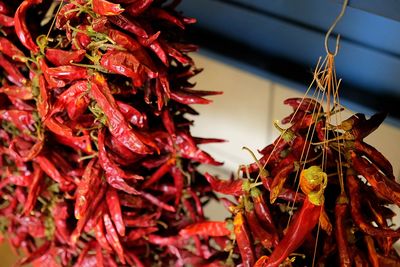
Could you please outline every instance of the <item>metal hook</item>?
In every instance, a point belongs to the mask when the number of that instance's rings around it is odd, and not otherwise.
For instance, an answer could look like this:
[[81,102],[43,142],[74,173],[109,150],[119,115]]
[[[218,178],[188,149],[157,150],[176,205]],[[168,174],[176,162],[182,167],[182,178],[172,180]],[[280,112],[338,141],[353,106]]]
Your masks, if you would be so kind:
[[329,51],[328,42],[330,35],[336,26],[337,24],[343,16],[345,12],[349,0],[344,0],[343,3],[341,11],[331,26],[326,34],[325,39],[325,49],[328,54],[333,54],[331,55],[336,56],[338,52],[340,36],[340,33],[337,37],[336,42],[335,52],[333,53]]

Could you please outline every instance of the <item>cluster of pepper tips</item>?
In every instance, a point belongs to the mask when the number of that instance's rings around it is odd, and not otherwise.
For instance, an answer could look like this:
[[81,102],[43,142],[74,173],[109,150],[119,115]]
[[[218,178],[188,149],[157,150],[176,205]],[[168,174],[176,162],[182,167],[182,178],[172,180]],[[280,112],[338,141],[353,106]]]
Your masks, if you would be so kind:
[[[393,224],[394,213],[389,205],[399,205],[400,184],[395,181],[392,165],[378,150],[364,141],[365,137],[378,128],[385,118],[387,114],[378,113],[367,119],[364,114],[357,113],[335,125],[329,123],[329,114],[342,112],[343,108],[339,105],[332,111],[324,113],[322,103],[312,98],[289,98],[283,102],[293,108],[293,113],[283,119],[280,123],[291,125],[285,129],[276,124],[281,133],[275,141],[261,150],[259,160],[250,150],[255,162],[241,167],[242,178],[220,179],[206,173],[206,177],[214,191],[230,197],[221,199],[233,216],[224,222],[208,222],[206,226],[211,229],[225,228],[224,237],[233,236],[233,242],[219,243],[230,266],[306,266],[400,266],[400,256],[393,246],[400,236],[400,229]],[[196,223],[181,231],[187,235],[201,235],[220,239],[223,231],[201,230],[205,223]]]
[[62,0],[25,0],[21,1],[0,1],[0,64],[1,74],[0,101],[0,173],[0,230],[18,254],[22,252],[18,265],[49,266],[154,266],[184,265],[187,257],[209,258],[215,250],[208,244],[209,240],[197,238],[182,240],[179,235],[180,230],[190,224],[204,220],[203,207],[213,194],[207,181],[196,169],[199,164],[221,165],[209,155],[198,148],[199,144],[221,140],[192,137],[190,130],[192,121],[184,116],[197,114],[190,104],[205,104],[212,102],[203,97],[220,93],[196,90],[189,79],[200,72],[188,54],[197,50],[196,46],[184,41],[184,29],[196,20],[185,17],[175,10],[180,1],[148,0]]

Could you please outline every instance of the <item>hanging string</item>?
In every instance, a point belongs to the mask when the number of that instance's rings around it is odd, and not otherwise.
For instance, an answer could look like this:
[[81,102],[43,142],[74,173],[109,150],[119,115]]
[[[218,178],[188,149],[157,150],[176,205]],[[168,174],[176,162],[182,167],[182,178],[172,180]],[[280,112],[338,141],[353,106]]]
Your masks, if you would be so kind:
[[340,35],[337,35],[335,51],[334,53],[330,52],[328,45],[329,38],[332,32],[336,26],[337,24],[343,16],[345,12],[349,0],[344,0],[343,3],[341,11],[329,29],[326,34],[325,39],[325,49],[327,54],[331,54],[334,56],[336,56],[338,52],[339,46]]

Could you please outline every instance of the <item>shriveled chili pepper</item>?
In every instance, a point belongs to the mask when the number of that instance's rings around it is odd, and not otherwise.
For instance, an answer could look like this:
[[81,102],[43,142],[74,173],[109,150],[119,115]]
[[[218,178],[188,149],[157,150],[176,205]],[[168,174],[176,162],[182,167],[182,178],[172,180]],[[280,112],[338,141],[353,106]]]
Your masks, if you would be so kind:
[[[121,14],[120,15],[110,16],[109,19],[113,24],[142,38],[146,38],[149,36],[146,32],[138,23],[128,19],[127,17]],[[129,6],[125,9],[129,12]]]
[[88,71],[86,68],[75,66],[67,65],[62,66],[47,68],[47,69],[43,71],[48,74],[47,75],[52,77],[56,79],[64,80],[65,81],[70,82],[82,79],[84,79],[88,78]]
[[11,42],[6,38],[4,37],[0,37],[0,52],[1,52],[5,55],[6,55],[12,59],[19,62],[25,62],[25,56],[23,52],[19,49]]
[[51,241],[48,241],[44,243],[38,248],[28,256],[23,258],[18,261],[18,265],[23,265],[28,264],[36,260],[45,254],[50,248],[52,244],[51,245]]
[[143,13],[146,9],[148,9],[153,2],[155,0],[141,0],[137,1],[128,1],[128,3],[132,3],[126,7],[126,11],[131,15],[134,16],[138,16]]
[[34,5],[39,4],[43,1],[41,0],[26,0],[21,3],[17,9],[14,17],[15,31],[19,39],[24,46],[29,50],[34,51],[32,52],[37,53],[39,52],[39,48],[32,39],[30,32],[26,23],[26,13],[30,7]]
[[125,236],[125,225],[123,220],[119,197],[116,190],[111,188],[109,188],[106,193],[106,201],[111,218],[116,228],[119,235],[121,236]]
[[235,216],[233,221],[235,237],[241,256],[243,266],[248,267],[252,267],[254,264],[256,260],[255,259],[255,255],[253,245],[250,234],[249,233],[248,227],[242,212],[238,212]]
[[38,76],[40,77],[44,76],[45,80],[47,83],[48,84],[43,86],[46,88],[48,87],[51,88],[58,88],[65,87],[66,83],[65,82],[50,75],[49,76],[48,70],[49,68],[43,57],[39,57],[41,58],[38,58],[38,62],[39,66],[43,73],[43,75]]
[[9,80],[13,83],[18,86],[22,86],[22,85],[26,84],[27,80],[26,79],[20,72],[17,67],[10,62],[4,57],[0,53],[0,66],[4,69],[7,74],[6,76],[8,80]]
[[291,173],[295,171],[296,167],[295,159],[292,154],[289,154],[285,159],[280,162],[278,166],[279,172],[274,176],[270,189],[271,189],[270,194],[270,202],[273,203],[275,202],[281,192],[285,182],[289,175]]
[[378,113],[373,115],[368,119],[366,119],[364,114],[357,113],[348,119],[344,121],[340,124],[340,128],[346,130],[345,134],[345,138],[351,140],[362,140],[371,133],[376,130],[386,117],[387,113]]
[[373,165],[369,164],[367,160],[361,157],[357,156],[357,154],[353,152],[350,152],[351,159],[352,163],[352,166],[357,173],[365,177],[365,178],[371,185],[374,191],[378,192],[381,195],[399,205],[400,205],[400,184],[388,178],[384,175]]
[[175,163],[175,159],[170,159],[164,163],[161,167],[157,169],[157,171],[152,174],[150,178],[143,183],[142,188],[146,188],[148,187],[159,180],[172,168]]
[[62,49],[48,48],[47,48],[45,52],[45,56],[47,60],[56,66],[61,66],[68,65],[72,63],[78,63],[82,61],[84,59],[86,51],[82,49],[73,51],[67,51]]
[[14,21],[13,17],[10,17],[2,13],[0,13],[0,26],[5,27],[10,27],[14,26]]
[[141,191],[141,195],[150,202],[155,205],[161,208],[171,212],[175,212],[177,210],[174,207],[163,202],[154,196],[149,193],[148,193]]
[[176,101],[180,103],[187,104],[208,104],[212,102],[212,101],[196,95],[182,91],[174,91],[172,92],[171,93],[171,99]]
[[124,251],[119,239],[118,235],[111,220],[109,215],[106,212],[103,216],[104,223],[106,231],[106,238],[108,242],[115,251],[117,254],[122,264],[123,264],[127,263],[125,262]]
[[145,127],[147,124],[147,118],[145,114],[136,109],[132,106],[121,101],[116,100],[116,102],[119,108],[119,109],[126,119],[128,121],[134,125],[141,128]]
[[205,173],[205,177],[210,184],[213,190],[216,192],[229,195],[236,196],[240,196],[244,194],[245,190],[244,186],[245,186],[244,180],[240,179],[232,180],[220,180],[216,178],[208,173]]
[[[125,146],[131,150],[136,153],[142,154],[146,154],[150,153],[149,149],[139,139],[133,130],[128,124],[121,113],[118,109],[117,105],[108,88],[106,82],[103,77],[97,76],[94,83],[91,88],[91,93],[93,97],[104,113],[107,117],[107,125],[112,135],[120,140]],[[102,86],[102,90],[98,87],[96,83]]]
[[378,257],[377,252],[375,248],[373,237],[365,235],[367,236],[364,236],[364,240],[366,244],[368,252],[369,262],[370,262],[372,267],[378,267],[380,266]]
[[350,250],[349,245],[347,239],[347,235],[345,225],[345,219],[348,212],[348,200],[345,194],[340,194],[336,202],[335,209],[335,236],[338,249],[339,258],[340,266],[344,266],[348,267],[352,266],[352,258],[350,255]]
[[189,225],[180,231],[179,235],[186,236],[198,235],[205,236],[229,236],[231,233],[227,226],[227,222],[213,221],[206,221],[204,222],[199,222]]
[[29,187],[29,190],[26,202],[24,206],[24,208],[23,213],[26,215],[30,214],[34,207],[41,190],[43,189],[43,172],[41,168],[35,163],[33,163],[33,176],[32,183]]
[[66,3],[66,4],[62,6],[59,12],[57,13],[55,23],[56,28],[60,29],[64,28],[66,24],[75,18],[77,18],[78,11],[76,10],[77,6],[73,3]]
[[174,25],[175,25],[183,29],[185,28],[185,27],[181,20],[175,16],[174,16],[165,10],[160,8],[153,7],[146,12],[147,14],[148,15],[153,16],[157,19],[159,19],[167,21]]
[[400,237],[400,230],[380,229],[376,228],[366,221],[361,211],[360,183],[355,176],[354,170],[348,168],[346,175],[346,179],[349,191],[350,201],[350,211],[354,222],[359,228],[362,231],[369,235],[376,237]]
[[104,16],[108,16],[117,15],[121,14],[124,10],[119,4],[115,4],[111,2],[104,0],[93,0],[92,4],[93,6],[93,11],[98,14]]
[[131,37],[129,35],[115,29],[109,29],[108,32],[108,36],[117,44],[129,51],[133,52],[133,51],[141,49],[142,47],[139,43],[138,41]]
[[9,97],[18,99],[23,100],[29,100],[33,99],[32,91],[31,86],[26,85],[22,86],[10,85],[3,85],[3,87],[0,87],[0,93],[4,93],[5,94]]
[[96,225],[94,231],[95,229],[95,233],[96,239],[99,244],[101,248],[109,252],[113,251],[112,250],[112,249],[108,243],[104,231],[104,224],[103,220],[99,220]]

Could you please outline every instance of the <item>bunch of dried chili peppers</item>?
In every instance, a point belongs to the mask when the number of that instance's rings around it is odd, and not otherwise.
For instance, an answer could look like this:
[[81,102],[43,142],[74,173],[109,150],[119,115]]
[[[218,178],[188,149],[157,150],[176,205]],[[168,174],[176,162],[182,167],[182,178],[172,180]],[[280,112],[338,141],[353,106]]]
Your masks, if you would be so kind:
[[191,121],[186,118],[186,114],[198,114],[188,105],[209,103],[205,96],[219,93],[195,90],[189,79],[199,73],[188,53],[196,50],[197,46],[184,42],[184,29],[196,20],[181,15],[174,9],[180,1],[153,0],[26,0],[22,1],[0,1],[0,63],[1,69],[0,106],[0,163],[1,177],[0,230],[13,247],[25,255],[17,264],[22,265],[31,263],[35,266],[183,266],[188,258],[196,258],[200,261],[211,259],[215,252],[208,239],[182,239],[178,233],[189,224],[205,220],[202,208],[213,194],[206,180],[196,169],[199,164],[220,165],[211,156],[198,148],[198,144],[219,140],[196,138],[190,135]]

